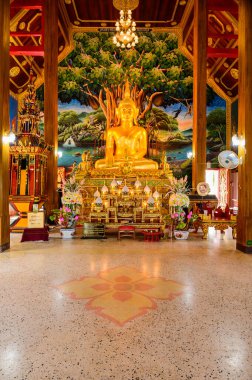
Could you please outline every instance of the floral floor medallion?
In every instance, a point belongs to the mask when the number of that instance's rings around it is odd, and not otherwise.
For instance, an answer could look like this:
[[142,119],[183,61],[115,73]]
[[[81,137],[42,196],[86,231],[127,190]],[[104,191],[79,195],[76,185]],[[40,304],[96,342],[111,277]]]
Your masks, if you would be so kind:
[[184,286],[174,281],[165,279],[160,277],[149,277],[136,269],[131,267],[121,266],[98,273],[96,277],[84,277],[80,279],[71,281],[57,286],[57,289],[74,299],[88,299],[86,306],[87,309],[92,310],[97,314],[112,321],[120,326],[137,317],[142,316],[152,309],[156,309],[157,305],[156,300],[172,300],[176,297],[182,294]]

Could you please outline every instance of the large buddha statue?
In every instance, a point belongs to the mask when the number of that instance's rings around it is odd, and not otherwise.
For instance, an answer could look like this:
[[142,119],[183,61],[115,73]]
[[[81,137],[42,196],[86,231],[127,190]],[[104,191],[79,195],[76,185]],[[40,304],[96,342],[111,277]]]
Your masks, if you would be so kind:
[[95,168],[110,168],[123,166],[125,164],[129,165],[134,169],[157,169],[158,165],[155,161],[144,158],[147,152],[147,133],[145,129],[137,125],[137,118],[139,110],[137,108],[134,102],[130,97],[129,83],[126,83],[125,97],[120,103],[116,111],[118,119],[118,126],[110,128],[107,132],[106,141],[105,159],[96,160]]

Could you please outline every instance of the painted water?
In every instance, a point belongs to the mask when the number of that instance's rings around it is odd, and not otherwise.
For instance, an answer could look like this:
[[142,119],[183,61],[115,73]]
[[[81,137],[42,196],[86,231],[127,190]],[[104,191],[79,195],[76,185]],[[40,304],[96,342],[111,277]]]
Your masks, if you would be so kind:
[[[84,151],[90,151],[91,156],[94,152],[94,148],[92,147],[77,147],[67,148],[60,147],[59,149],[62,153],[62,158],[61,156],[58,160],[58,166],[61,166],[68,167],[72,166],[74,162],[78,165],[82,160],[81,155]],[[167,149],[166,154],[168,162],[182,161],[187,160],[187,153],[191,151],[192,150],[191,145],[183,147],[180,147],[176,149],[172,148],[171,150]]]

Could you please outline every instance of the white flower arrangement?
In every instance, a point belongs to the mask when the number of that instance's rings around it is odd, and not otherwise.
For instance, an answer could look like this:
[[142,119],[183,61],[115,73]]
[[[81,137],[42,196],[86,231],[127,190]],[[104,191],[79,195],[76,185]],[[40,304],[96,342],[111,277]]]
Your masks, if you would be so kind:
[[63,182],[63,195],[61,199],[63,205],[72,205],[76,204],[78,205],[82,205],[83,199],[82,201],[82,196],[80,192],[81,187],[84,182],[84,180],[80,181],[82,182],[77,182],[74,174],[70,178]]
[[168,185],[164,185],[168,188],[168,191],[166,195],[173,193],[181,193],[185,194],[189,193],[189,190],[187,186],[187,176],[178,179],[174,177],[173,177],[169,179],[169,183]]
[[170,195],[169,200],[169,206],[177,207],[188,207],[190,202],[189,198],[186,194],[180,193],[174,193]]
[[166,187],[168,188],[168,192],[166,193],[165,197],[169,197],[169,206],[172,207],[188,207],[190,202],[189,198],[187,194],[189,193],[189,189],[187,187],[187,176],[186,176],[179,179],[178,179],[174,177],[170,178],[170,182]]
[[80,192],[65,192],[61,199],[63,205],[64,204],[68,204],[66,205],[73,204],[77,204],[81,205],[82,203],[82,196]]

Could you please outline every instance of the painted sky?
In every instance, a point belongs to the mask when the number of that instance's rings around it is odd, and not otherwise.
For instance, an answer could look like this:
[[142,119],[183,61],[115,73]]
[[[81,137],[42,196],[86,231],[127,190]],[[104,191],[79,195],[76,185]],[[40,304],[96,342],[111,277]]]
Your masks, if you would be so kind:
[[[81,105],[79,101],[73,100],[69,103],[63,103],[59,101],[58,106],[58,111],[61,112],[72,110],[79,114],[80,113],[85,112],[89,113],[95,111],[89,106]],[[192,129],[193,125],[193,119],[192,115],[188,114],[188,110],[186,106],[182,104],[182,108],[177,118],[179,125],[179,130],[184,131],[190,129]],[[225,109],[226,105],[225,101],[217,95],[212,102],[210,106],[207,106],[207,115],[213,110],[217,108],[221,108]],[[176,112],[180,107],[182,103],[178,103],[172,105],[165,108],[163,107],[159,107],[169,114],[174,116]]]
[[75,100],[73,100],[69,103],[62,103],[59,99],[58,104],[58,112],[70,111],[70,110],[74,111],[79,114],[80,113],[85,112],[89,113],[95,111],[89,106],[81,105],[79,101]]

